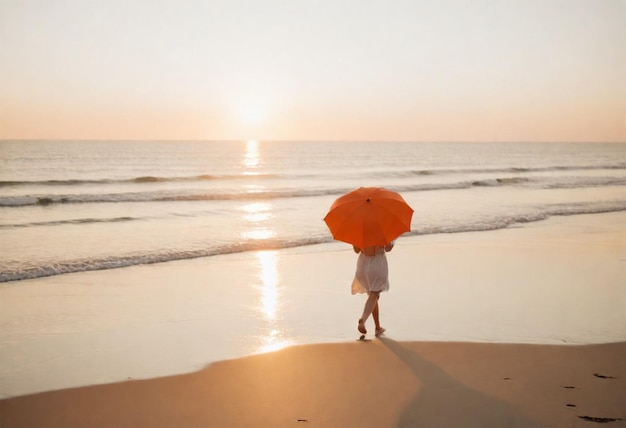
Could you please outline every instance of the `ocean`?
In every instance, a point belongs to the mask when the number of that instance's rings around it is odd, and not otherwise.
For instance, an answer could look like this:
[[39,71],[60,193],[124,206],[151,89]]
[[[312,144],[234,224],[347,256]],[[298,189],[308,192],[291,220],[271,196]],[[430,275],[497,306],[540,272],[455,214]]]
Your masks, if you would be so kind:
[[398,142],[295,142],[251,141],[208,142],[166,141],[0,141],[0,283],[72,273],[268,249],[309,246],[333,241],[323,219],[333,201],[342,194],[361,186],[381,186],[400,192],[415,211],[410,235],[489,231],[543,220],[549,217],[626,211],[626,143],[422,143]]

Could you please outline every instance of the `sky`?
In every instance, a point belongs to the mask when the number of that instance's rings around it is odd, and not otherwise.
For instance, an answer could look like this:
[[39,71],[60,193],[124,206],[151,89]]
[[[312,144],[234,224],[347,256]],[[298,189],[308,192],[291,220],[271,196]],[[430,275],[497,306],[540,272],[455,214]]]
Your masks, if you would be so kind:
[[247,0],[0,0],[0,139],[320,140],[429,141],[626,141],[626,0]]

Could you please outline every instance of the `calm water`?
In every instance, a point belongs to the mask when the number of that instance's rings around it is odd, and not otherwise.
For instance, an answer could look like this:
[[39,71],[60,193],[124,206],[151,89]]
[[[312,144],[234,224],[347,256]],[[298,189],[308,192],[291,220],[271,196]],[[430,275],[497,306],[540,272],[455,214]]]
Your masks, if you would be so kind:
[[400,192],[415,210],[411,235],[491,230],[541,220],[551,216],[626,211],[626,144],[398,143],[254,142],[20,142],[0,141],[0,282],[90,270],[105,269],[261,249],[304,246],[333,241],[322,219],[333,201],[342,194],[359,186],[383,186]]

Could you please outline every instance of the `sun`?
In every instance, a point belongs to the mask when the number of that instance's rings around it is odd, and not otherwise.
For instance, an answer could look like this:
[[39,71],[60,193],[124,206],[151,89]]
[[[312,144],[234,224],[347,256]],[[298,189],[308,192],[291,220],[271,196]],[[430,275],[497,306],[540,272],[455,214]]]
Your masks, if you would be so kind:
[[248,128],[256,128],[265,124],[269,118],[270,112],[270,104],[267,97],[262,96],[250,93],[239,97],[233,100],[231,109],[234,121],[235,120],[241,125]]
[[257,126],[263,124],[267,118],[268,114],[267,107],[258,102],[254,104],[250,103],[241,107],[239,114],[240,119],[244,125],[249,126]]

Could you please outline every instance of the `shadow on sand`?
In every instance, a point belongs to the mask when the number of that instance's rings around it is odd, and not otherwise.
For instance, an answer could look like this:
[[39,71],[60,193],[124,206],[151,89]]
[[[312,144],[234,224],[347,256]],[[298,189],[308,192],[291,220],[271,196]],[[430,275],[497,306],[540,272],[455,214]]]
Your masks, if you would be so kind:
[[461,427],[465,428],[474,427],[486,428],[493,427],[522,427],[526,428],[540,426],[525,416],[513,406],[503,401],[472,389],[452,377],[434,363],[430,362],[392,339],[381,337],[381,342],[409,368],[422,386],[412,401],[400,416],[397,425],[399,427],[420,427],[425,426],[450,428],[455,427]]

